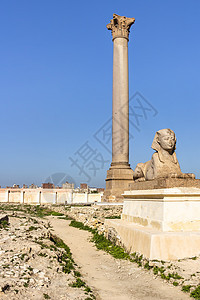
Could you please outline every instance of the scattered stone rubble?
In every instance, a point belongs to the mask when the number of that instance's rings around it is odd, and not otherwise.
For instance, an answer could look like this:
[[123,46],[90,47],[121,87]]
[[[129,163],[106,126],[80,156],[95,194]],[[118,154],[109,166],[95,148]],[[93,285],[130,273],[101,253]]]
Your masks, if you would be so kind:
[[[74,299],[94,299],[91,293],[86,292],[85,287],[76,288],[69,286],[76,282],[77,277],[73,274],[80,272],[78,268],[74,263],[74,267],[69,274],[63,272],[63,264],[59,259],[63,254],[63,249],[55,247],[54,243],[50,239],[51,234],[48,221],[23,215],[23,213],[18,212],[13,215],[9,216],[9,224],[0,229],[0,299],[7,299],[11,300],[22,299],[36,300],[41,299],[52,299],[56,300],[67,299],[73,300]],[[8,215],[6,219],[8,220]]]
[[106,218],[120,218],[122,213],[123,205],[102,205],[104,206],[96,205],[92,205],[90,206],[65,206],[67,207],[61,206],[49,206],[49,208],[61,213],[66,214],[73,219],[82,223],[94,229],[97,229],[99,234],[103,233],[107,230],[104,223]]

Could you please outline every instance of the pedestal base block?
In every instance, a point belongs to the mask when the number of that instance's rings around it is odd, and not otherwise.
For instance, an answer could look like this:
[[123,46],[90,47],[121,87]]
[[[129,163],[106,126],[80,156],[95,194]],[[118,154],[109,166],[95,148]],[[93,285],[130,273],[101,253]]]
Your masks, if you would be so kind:
[[128,191],[129,190],[142,190],[159,189],[168,188],[183,187],[200,188],[200,179],[195,179],[187,178],[183,179],[179,178],[159,178],[161,179],[157,179],[146,181],[135,181],[131,183],[130,183]]
[[166,261],[180,259],[197,256],[200,254],[200,232],[162,232],[153,230],[140,226],[134,224],[124,220],[112,220],[106,219],[105,222],[106,227],[115,229],[120,237],[120,240],[124,248],[130,253],[137,252],[144,255],[147,259],[153,260],[153,259]]
[[117,232],[124,247],[130,252],[138,252],[146,257],[150,259],[169,260],[180,259],[200,255],[200,188],[178,187],[180,188],[172,188],[148,190],[139,190],[125,191],[124,196],[123,211],[121,220],[106,220],[106,226],[114,228]]
[[111,166],[109,170],[107,172],[106,185],[106,189],[104,193],[104,197],[103,197],[105,202],[123,202],[123,198],[122,194],[123,194],[125,190],[128,190],[129,184],[134,181],[133,180],[133,171],[128,164],[127,166],[121,165],[118,166],[114,165],[116,166]]

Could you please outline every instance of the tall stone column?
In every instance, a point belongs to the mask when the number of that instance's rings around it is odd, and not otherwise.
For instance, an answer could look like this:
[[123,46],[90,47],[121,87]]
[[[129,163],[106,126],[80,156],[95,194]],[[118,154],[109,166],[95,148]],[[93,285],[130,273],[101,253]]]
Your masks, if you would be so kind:
[[112,31],[113,43],[113,98],[112,133],[112,161],[110,169],[107,171],[106,188],[104,195],[104,199],[107,201],[121,201],[123,197],[121,195],[128,187],[129,183],[133,181],[133,171],[130,167],[129,162],[129,90],[128,67],[128,45],[130,28],[136,19],[113,14],[113,18],[107,26],[107,29]]

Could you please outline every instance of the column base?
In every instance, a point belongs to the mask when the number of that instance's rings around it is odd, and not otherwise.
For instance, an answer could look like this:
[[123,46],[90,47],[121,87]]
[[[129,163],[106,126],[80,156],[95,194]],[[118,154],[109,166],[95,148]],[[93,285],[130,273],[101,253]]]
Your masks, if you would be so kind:
[[107,172],[106,185],[106,189],[103,196],[103,201],[108,202],[123,202],[124,199],[122,195],[126,189],[127,191],[129,186],[129,184],[134,181],[133,180],[133,171],[128,163],[111,163],[111,167],[110,168]]

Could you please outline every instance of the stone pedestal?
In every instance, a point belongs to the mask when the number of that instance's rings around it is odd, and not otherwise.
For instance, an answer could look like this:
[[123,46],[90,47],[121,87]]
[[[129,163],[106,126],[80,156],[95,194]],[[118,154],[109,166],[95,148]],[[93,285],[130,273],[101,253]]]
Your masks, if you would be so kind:
[[128,189],[126,190],[141,190],[158,189],[169,188],[180,187],[184,187],[199,188],[200,190],[200,179],[195,179],[187,178],[181,179],[183,178],[158,178],[160,179],[156,179],[147,181],[134,181],[130,183]]
[[108,30],[112,30],[113,42],[113,105],[112,128],[112,161],[111,166],[107,173],[106,184],[106,190],[104,194],[104,201],[122,201],[123,197],[121,195],[128,188],[128,184],[133,180],[133,172],[129,164],[129,93],[128,70],[128,47],[129,31],[132,24],[134,23],[135,19],[123,17],[114,14],[112,20],[107,26]]
[[127,164],[127,166],[118,164],[114,165],[113,166],[112,163],[110,168],[107,172],[106,185],[106,189],[104,193],[104,201],[113,202],[123,202],[123,194],[125,190],[128,190],[129,186],[129,185],[133,180],[133,170],[129,167],[131,166]]
[[146,257],[150,259],[167,260],[180,259],[194,256],[200,254],[200,189],[196,188],[174,188],[147,190],[138,190],[126,191],[124,194],[124,202],[122,216],[122,220],[106,220],[107,227],[114,227],[118,233],[125,248],[131,252],[138,252]]

